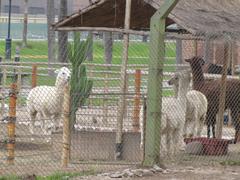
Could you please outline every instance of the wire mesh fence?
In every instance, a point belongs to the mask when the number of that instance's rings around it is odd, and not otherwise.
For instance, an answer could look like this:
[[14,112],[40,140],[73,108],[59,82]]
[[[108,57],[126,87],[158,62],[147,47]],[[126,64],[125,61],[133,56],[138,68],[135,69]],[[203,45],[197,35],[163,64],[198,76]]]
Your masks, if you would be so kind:
[[[239,148],[240,123],[239,119],[240,109],[239,52],[238,33],[213,32],[209,31],[193,34],[175,29],[166,34],[164,42],[165,58],[156,60],[151,53],[158,53],[163,47],[153,50],[148,36],[130,35],[127,55],[123,53],[125,48],[124,43],[128,33],[104,32],[84,32],[81,37],[69,33],[69,41],[67,45],[64,40],[54,44],[54,54],[50,57],[47,46],[47,41],[30,41],[27,47],[20,49],[20,42],[13,40],[13,47],[17,50],[12,52],[13,60],[6,61],[3,57],[0,67],[0,98],[1,102],[0,141],[0,174],[43,174],[53,172],[63,165],[69,164],[76,170],[90,169],[92,165],[107,165],[106,170],[112,169],[112,164],[119,165],[141,165],[149,154],[144,153],[155,151],[160,162],[168,166],[181,165],[203,165],[240,163]],[[148,64],[155,59],[156,65],[163,64],[162,69],[158,67],[150,68]],[[152,71],[157,74],[156,83],[148,83],[153,80]],[[153,94],[149,94],[153,87],[160,91]],[[56,58],[60,48],[61,60]],[[154,127],[151,123],[152,118],[156,122]],[[0,47],[0,54],[4,54],[4,50]],[[127,57],[126,65],[121,62]],[[64,87],[70,84],[68,91]],[[159,100],[162,104],[153,104]]]

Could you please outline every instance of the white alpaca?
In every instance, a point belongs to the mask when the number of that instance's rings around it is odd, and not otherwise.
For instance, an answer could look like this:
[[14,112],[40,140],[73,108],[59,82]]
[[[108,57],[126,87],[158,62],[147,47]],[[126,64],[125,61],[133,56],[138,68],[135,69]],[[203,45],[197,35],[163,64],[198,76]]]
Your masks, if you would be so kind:
[[[69,69],[65,67],[63,67],[60,69],[55,71],[55,73],[58,73],[56,79],[55,86],[38,86],[32,89],[29,94],[27,98],[27,107],[30,117],[30,123],[29,127],[31,134],[34,134],[34,126],[37,114],[40,116],[41,125],[44,135],[48,135],[49,136],[52,132],[53,128],[55,131],[57,124],[57,122],[60,122],[61,113],[62,109],[64,91],[64,87],[68,84],[70,77],[71,73]],[[52,123],[54,126],[49,129],[49,127]],[[47,142],[48,141],[52,138],[47,138]]]
[[[185,119],[186,105],[186,93],[185,93],[188,89],[189,88],[185,85],[189,82],[184,78],[180,78],[179,89],[178,88],[179,95],[177,98],[173,97],[165,98],[162,99],[162,107],[161,128],[161,145],[160,150],[162,155],[165,151],[168,155],[172,154],[174,155],[183,145],[184,144],[182,136],[182,127]],[[142,130],[142,112],[140,118],[141,122],[141,132]],[[186,74],[182,73],[179,73],[179,76],[183,76]],[[143,107],[141,107],[141,112],[143,111]],[[143,140],[143,135],[142,138]]]
[[[187,87],[185,90],[187,91],[181,93],[186,94],[186,115],[184,125],[183,127],[184,137],[191,137],[196,135],[200,137],[206,117],[206,116],[208,104],[206,97],[204,94],[198,91],[194,90],[187,90],[188,89],[190,89],[191,75],[189,71],[183,71],[182,73],[186,74],[184,76],[178,74],[180,73],[176,73],[169,81],[169,84],[174,86],[175,88],[180,86],[181,80],[180,82],[181,77],[186,79],[185,84]],[[179,96],[179,95],[180,94],[176,95]],[[197,132],[196,130],[197,127]]]

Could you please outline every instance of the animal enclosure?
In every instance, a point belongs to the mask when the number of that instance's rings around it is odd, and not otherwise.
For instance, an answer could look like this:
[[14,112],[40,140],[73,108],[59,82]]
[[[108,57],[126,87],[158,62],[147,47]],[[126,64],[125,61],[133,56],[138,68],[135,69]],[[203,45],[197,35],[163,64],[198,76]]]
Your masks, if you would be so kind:
[[[240,3],[236,0],[229,1],[223,0],[222,4],[212,0],[198,1],[188,1],[180,0],[158,1],[121,0],[111,1],[100,0],[92,3],[82,11],[77,12],[54,24],[53,29],[59,31],[85,31],[85,37],[81,36],[77,33],[69,34],[69,43],[59,42],[60,49],[58,53],[45,51],[43,56],[41,49],[31,52],[34,56],[24,54],[19,62],[8,61],[4,59],[0,64],[1,95],[0,150],[0,173],[7,174],[49,174],[57,170],[69,168],[73,171],[86,170],[93,168],[97,171],[110,170],[116,165],[129,166],[162,164],[170,168],[176,166],[205,166],[239,164],[240,136],[240,81],[239,77],[240,51],[238,19]],[[102,12],[107,13],[108,21],[102,16]],[[54,63],[56,59],[69,62]],[[109,27],[95,27],[102,24]],[[136,8],[138,4],[142,8]],[[94,18],[99,17],[99,21]]]

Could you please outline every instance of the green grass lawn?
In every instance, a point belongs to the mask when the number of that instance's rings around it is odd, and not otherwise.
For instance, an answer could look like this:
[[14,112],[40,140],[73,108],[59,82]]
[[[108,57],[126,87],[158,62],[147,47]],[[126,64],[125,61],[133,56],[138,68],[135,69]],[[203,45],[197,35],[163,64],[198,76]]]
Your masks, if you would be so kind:
[[[47,58],[48,50],[46,41],[28,41],[28,47],[20,49],[20,56],[22,62],[48,62]],[[128,64],[130,65],[132,64],[147,65],[149,61],[149,43],[141,42],[130,42],[129,47],[129,57]],[[91,62],[88,61],[87,63],[104,64],[104,47],[102,41],[94,41],[93,49],[94,57],[93,61]],[[113,57],[112,64],[116,65],[120,65],[122,60],[122,56],[123,42],[114,42],[113,49]],[[171,58],[165,60],[163,64],[174,64],[176,54],[175,51],[176,46],[174,42],[167,42],[165,48],[166,46],[166,57]],[[55,77],[46,77],[38,76],[38,85],[54,85]],[[120,72],[120,67],[111,67],[111,69],[104,67],[99,66],[92,69],[88,66],[88,71],[92,70],[97,71],[107,71],[112,70],[110,71]],[[12,57],[16,56],[15,55],[15,50],[17,46],[21,46],[21,41],[12,41]],[[120,80],[112,80],[108,82],[108,87],[120,87]],[[4,57],[5,47],[5,41],[0,41],[0,56]],[[102,80],[100,81],[94,80],[94,87],[104,87],[105,85]],[[163,71],[175,71],[175,66],[165,66]],[[106,73],[95,73],[94,77],[102,78],[106,78]],[[118,78],[121,76],[118,74],[112,74],[107,77],[112,78]],[[166,96],[172,95],[172,92],[168,90],[169,91],[163,91],[163,95]],[[132,81],[129,81],[129,85],[134,86],[134,76],[132,76]],[[26,73],[31,73],[31,69],[27,69],[23,71]],[[40,73],[47,74],[47,71],[37,71]],[[7,82],[9,85],[11,82],[11,78]],[[41,67],[47,67],[47,65],[41,65]],[[142,83],[146,86],[146,82]],[[10,68],[8,71],[12,71]]]
[[[47,62],[48,47],[46,41],[28,41],[28,45],[26,48],[22,48],[20,51],[20,55],[22,56],[21,61],[32,62]],[[129,64],[148,64],[149,54],[149,52],[148,43],[140,42],[130,42],[129,49]],[[104,63],[103,58],[104,60],[104,48],[103,43],[99,41],[95,41],[94,44],[93,48],[94,54],[94,58],[93,63],[103,64]],[[122,54],[123,44],[122,42],[114,42],[113,49],[113,59],[112,63],[115,64],[121,64],[121,58]],[[167,42],[166,45],[166,57],[172,57],[174,58],[176,56],[175,51],[175,43],[173,42]],[[12,57],[14,57],[16,52],[16,48],[17,46],[21,46],[21,42],[19,41],[13,41],[12,44]],[[5,49],[5,41],[0,41],[0,56],[4,57]],[[173,64],[173,60],[168,60],[164,62],[168,64]],[[32,57],[27,58],[24,56],[35,56],[35,58],[31,58]],[[44,57],[36,58],[39,56],[43,56]],[[56,49],[57,51],[57,46]]]

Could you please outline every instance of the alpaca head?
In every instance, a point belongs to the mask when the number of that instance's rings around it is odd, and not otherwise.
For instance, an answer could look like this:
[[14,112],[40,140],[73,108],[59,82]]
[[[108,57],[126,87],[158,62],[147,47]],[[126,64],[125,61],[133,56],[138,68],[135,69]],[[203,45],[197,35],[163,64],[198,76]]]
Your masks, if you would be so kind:
[[195,56],[189,59],[185,59],[185,61],[189,63],[191,66],[191,67],[195,68],[194,67],[198,68],[203,66],[205,63],[204,59],[201,57]]
[[54,72],[57,73],[56,84],[54,85],[58,86],[62,86],[62,87],[68,84],[69,81],[71,76],[71,72],[67,67],[63,67],[59,69]]
[[180,83],[184,85],[189,85],[191,80],[191,75],[190,71],[178,71],[180,72],[176,72],[173,76],[168,82],[169,85],[175,85],[173,86],[179,87],[179,85]]

